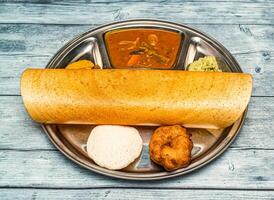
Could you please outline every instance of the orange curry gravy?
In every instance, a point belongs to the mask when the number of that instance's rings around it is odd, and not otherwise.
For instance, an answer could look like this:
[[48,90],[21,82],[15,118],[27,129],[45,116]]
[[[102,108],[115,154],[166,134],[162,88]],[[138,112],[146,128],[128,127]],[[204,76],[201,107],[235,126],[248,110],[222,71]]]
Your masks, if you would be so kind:
[[181,41],[181,34],[177,32],[170,31],[158,29],[123,29],[111,31],[105,34],[105,39],[108,52],[110,57],[111,63],[114,68],[159,68],[166,69],[171,68],[174,66],[177,56],[178,51],[180,47]]

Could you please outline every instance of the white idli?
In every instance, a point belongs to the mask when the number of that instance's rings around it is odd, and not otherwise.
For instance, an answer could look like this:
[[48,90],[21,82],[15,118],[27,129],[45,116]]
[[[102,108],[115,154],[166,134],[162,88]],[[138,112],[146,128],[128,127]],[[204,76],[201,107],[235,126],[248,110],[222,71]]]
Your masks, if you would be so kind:
[[100,166],[110,169],[115,170],[121,169],[126,167],[136,159],[140,154],[142,150],[142,139],[137,129],[132,127],[125,126],[111,125],[99,125],[94,128],[89,136],[87,143],[87,151],[88,155],[92,158],[94,162]]

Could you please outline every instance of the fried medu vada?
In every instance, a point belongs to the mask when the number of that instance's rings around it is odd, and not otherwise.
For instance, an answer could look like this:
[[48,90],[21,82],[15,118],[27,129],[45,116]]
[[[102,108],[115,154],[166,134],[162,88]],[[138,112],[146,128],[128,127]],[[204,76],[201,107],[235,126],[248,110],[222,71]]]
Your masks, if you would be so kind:
[[193,147],[193,144],[190,138],[190,136],[186,131],[186,129],[178,125],[171,126],[165,126],[157,128],[154,132],[151,138],[149,145],[149,150],[150,158],[156,163],[164,167],[168,171],[175,170],[189,165],[191,161],[191,151]]

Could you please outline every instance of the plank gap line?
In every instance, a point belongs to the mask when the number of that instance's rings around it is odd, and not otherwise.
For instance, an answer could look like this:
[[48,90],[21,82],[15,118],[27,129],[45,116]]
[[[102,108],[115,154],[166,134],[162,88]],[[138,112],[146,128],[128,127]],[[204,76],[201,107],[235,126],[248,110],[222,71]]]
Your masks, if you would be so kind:
[[[0,25],[40,25],[44,25],[63,26],[94,26],[94,28],[98,26],[102,26],[113,22],[120,22],[124,20],[119,21],[115,20],[111,20],[111,21],[104,22],[99,24],[80,23],[70,23],[66,24],[62,23],[52,23],[38,22],[40,23],[32,22],[11,22],[3,23],[5,22],[0,22]],[[181,23],[183,25],[221,25],[225,26],[236,25],[248,25],[265,26],[274,26],[274,23],[218,23],[220,22],[212,23],[205,23],[201,22],[201,23],[194,22],[192,23]],[[150,18],[129,18],[126,20],[136,20],[134,19],[141,20],[145,20]],[[167,20],[156,18],[156,20],[164,21],[168,21]],[[180,24],[179,22],[173,21],[172,22],[179,24]],[[150,19],[152,19],[151,17]]]
[[[140,186],[132,187],[122,187],[124,186],[117,187],[109,186],[105,186],[99,187],[101,186],[89,187],[51,187],[25,186],[27,187],[21,186],[0,186],[0,189],[38,189],[45,190],[49,189],[60,190],[87,190],[108,189],[129,189],[144,190],[148,189],[163,190],[206,190],[210,191],[214,190],[237,191],[272,191],[274,190],[274,186],[273,188],[226,188],[221,188],[201,187],[154,187],[144,187]],[[151,182],[160,182],[158,181],[148,181]],[[142,181],[136,181],[136,183],[139,182],[144,182]]]

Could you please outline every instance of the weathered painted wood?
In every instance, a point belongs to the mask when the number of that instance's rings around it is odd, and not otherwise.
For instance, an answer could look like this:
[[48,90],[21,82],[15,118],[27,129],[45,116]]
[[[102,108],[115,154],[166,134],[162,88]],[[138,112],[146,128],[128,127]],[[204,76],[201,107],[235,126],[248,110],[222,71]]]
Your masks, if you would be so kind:
[[129,199],[162,200],[171,198],[175,200],[188,199],[202,200],[207,199],[216,200],[220,199],[225,200],[247,200],[255,200],[259,199],[264,200],[273,200],[274,191],[253,191],[221,190],[196,190],[190,189],[186,190],[158,189],[96,189],[82,189],[78,190],[72,189],[73,190],[53,189],[0,189],[0,192],[3,199],[8,200],[23,200],[27,199],[38,200],[47,200],[49,199],[54,200],[61,199],[59,200],[67,199],[65,200],[76,199],[88,200],[93,199],[99,200],[110,199],[114,200]]
[[[52,25],[2,25],[0,27],[0,60],[4,65],[0,67],[0,94],[20,94],[19,89],[19,79],[22,72],[28,66],[38,67],[43,68],[50,58],[66,42],[78,34],[87,30],[95,25],[70,26]],[[266,96],[274,96],[274,84],[268,84],[274,80],[274,70],[273,66],[274,54],[274,36],[274,25],[265,26],[251,25],[193,25],[196,27],[214,37],[226,46],[235,56],[241,65],[244,71],[253,74],[254,80],[254,86],[253,95]]]
[[[16,55],[20,54],[46,56],[50,56],[53,54],[68,41],[77,35],[88,30],[102,25],[102,23],[96,22],[86,25],[48,25],[26,24],[0,24],[0,55]],[[215,38],[219,41],[233,53],[235,54],[252,52],[263,51],[274,51],[274,48],[272,44],[274,41],[274,25],[230,25],[220,24],[216,25],[212,24],[186,24],[202,31]]]
[[[0,96],[0,149],[14,149],[23,150],[44,149],[46,150],[55,149],[46,136],[40,126],[40,125],[32,121],[25,110],[20,96]],[[270,97],[256,97],[251,99],[246,120],[240,134],[232,146],[234,148],[253,148],[274,149],[274,144],[272,138],[274,138],[274,103],[273,105],[274,98]]]
[[58,151],[20,151],[0,150],[0,187],[28,187],[51,188],[89,188],[112,187],[126,187],[159,188],[201,188],[238,189],[270,189],[274,190],[274,158],[274,150],[248,150],[228,149],[221,157],[200,169],[190,174],[172,179],[151,182],[151,181],[142,182],[138,181],[129,181],[114,179],[93,173],[75,164],[64,156]]
[[132,18],[157,18],[187,23],[197,23],[201,24],[206,23],[214,23],[237,24],[241,23],[250,24],[273,24],[273,2],[267,2],[261,3],[253,2],[247,3],[239,1],[233,2],[206,2],[202,1],[196,2],[186,2],[182,1],[172,2],[165,1],[153,2],[131,2],[123,1],[103,3],[101,2],[89,2],[80,4],[76,2],[61,3],[59,4],[49,4],[46,2],[36,4],[28,3],[1,3],[0,8],[0,23],[40,23],[63,24],[88,24],[96,22],[101,24],[115,20],[120,20]]
[[[205,167],[191,174],[174,179],[154,182],[135,182],[113,179],[95,174],[78,166],[67,159],[53,147],[37,123],[32,122],[24,110],[20,96],[0,96],[0,187],[22,187],[26,189],[12,188],[0,188],[0,199],[131,199],[165,199],[171,197],[175,199],[189,198],[200,199],[273,199],[274,181],[274,149],[272,140],[274,132],[274,110],[272,97],[256,97],[252,99],[245,124],[239,136],[229,149],[217,160]],[[223,0],[217,3],[212,0],[203,1],[197,0],[178,1],[180,0],[163,1],[151,0],[130,2],[122,0],[107,1],[103,0],[87,1],[64,1],[26,0],[0,1],[0,23],[5,23],[0,25],[0,95],[19,95],[19,76],[26,66],[43,67],[52,55],[67,41],[77,34],[101,24],[124,19],[146,17],[163,19],[181,23],[191,24],[214,37],[225,45],[235,56],[245,71],[254,75],[254,85],[253,96],[274,96],[274,79],[273,70],[274,48],[273,44],[274,36],[274,6],[273,1],[253,0]],[[142,186],[147,189],[134,189]],[[30,23],[30,25],[15,23]],[[118,188],[124,187],[129,189]]]
[[[131,1],[125,0],[78,0],[65,0],[67,1],[59,0],[55,1],[41,0],[0,0],[0,2],[5,3],[24,3],[41,4],[60,5],[80,4],[84,4],[88,5],[94,3],[99,3],[108,5],[111,3],[131,2],[138,3],[142,3],[146,2],[151,3],[159,3],[164,4],[165,2],[172,3],[192,2],[216,2],[216,0],[203,0],[205,1],[199,0],[165,0],[167,1],[159,0],[129,0]],[[252,3],[256,3],[260,2],[263,3],[267,2],[271,2],[274,0],[221,0],[217,2],[239,2]]]

